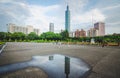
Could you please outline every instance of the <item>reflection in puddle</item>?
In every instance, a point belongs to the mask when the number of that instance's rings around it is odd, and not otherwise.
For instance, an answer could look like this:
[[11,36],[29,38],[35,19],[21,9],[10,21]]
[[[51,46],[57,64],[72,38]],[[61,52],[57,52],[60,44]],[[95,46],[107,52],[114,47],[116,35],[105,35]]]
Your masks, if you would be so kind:
[[54,54],[56,55],[40,56],[33,56],[32,60],[30,61],[19,63],[11,64],[3,66],[0,66],[0,74],[8,72],[10,72],[14,71],[28,67],[35,66],[33,67],[38,67],[40,68],[47,73],[49,78],[83,78],[87,77],[87,76],[90,72],[91,68],[88,64],[83,61],[83,60],[67,56],[61,55]]
[[65,56],[65,69],[64,67],[65,70],[66,78],[69,78],[70,68],[70,58]]

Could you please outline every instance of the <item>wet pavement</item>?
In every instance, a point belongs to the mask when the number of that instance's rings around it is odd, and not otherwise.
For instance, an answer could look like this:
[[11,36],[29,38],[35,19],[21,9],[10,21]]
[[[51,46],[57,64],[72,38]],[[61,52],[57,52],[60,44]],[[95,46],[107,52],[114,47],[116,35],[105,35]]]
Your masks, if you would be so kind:
[[62,55],[56,54],[52,55],[42,56],[34,56],[33,55],[32,60],[24,62],[12,64],[1,66],[0,67],[0,74],[2,74],[15,71],[18,70],[28,67],[38,67],[40,68],[47,73],[48,77],[49,78],[85,78],[89,75],[91,71],[91,67],[85,62],[81,59],[76,58]]
[[[46,61],[52,62],[50,63],[55,62],[52,60],[55,60],[55,57],[51,56],[51,55],[58,54],[65,55],[64,58],[64,65],[65,63],[65,56],[75,57],[77,59],[82,59],[86,62],[83,62],[88,65],[89,68],[89,64],[92,68],[92,70],[90,73],[87,78],[120,78],[120,48],[108,47],[104,47],[104,48],[97,46],[93,46],[75,45],[67,45],[61,44],[63,45],[58,45],[50,43],[39,43],[15,42],[8,42],[7,45],[3,51],[0,55],[0,67],[3,66],[12,65],[10,64],[25,63],[32,62],[33,59],[37,62],[38,61],[34,59],[34,56],[38,58],[39,57],[37,56],[42,57],[46,56],[46,58],[47,60]],[[32,69],[27,66],[25,66],[25,68],[21,67],[23,68],[19,68],[19,70],[7,73],[4,73],[4,77],[2,73],[1,72],[0,77],[1,78],[48,78],[47,74],[48,73],[44,71],[46,70],[41,68],[43,67],[35,67],[35,70],[33,65],[34,64],[28,66],[33,66]],[[63,70],[65,76],[66,76],[65,69],[60,69]],[[70,73],[68,74],[69,78],[72,71],[66,73]],[[39,71],[36,71],[36,68],[40,69],[39,70]],[[25,72],[29,70],[32,72]],[[55,68],[51,69],[55,71]],[[70,58],[70,63],[71,63],[71,59]],[[43,71],[40,71],[41,69]],[[68,59],[69,61],[69,58],[67,58]],[[48,67],[50,66],[45,66]],[[47,57],[46,55],[48,55]],[[32,57],[33,55],[33,58]],[[49,57],[50,56],[50,59]],[[68,63],[69,65],[69,62]],[[65,68],[65,65],[64,66]],[[68,67],[69,69],[69,66]],[[26,68],[27,67],[27,70]]]

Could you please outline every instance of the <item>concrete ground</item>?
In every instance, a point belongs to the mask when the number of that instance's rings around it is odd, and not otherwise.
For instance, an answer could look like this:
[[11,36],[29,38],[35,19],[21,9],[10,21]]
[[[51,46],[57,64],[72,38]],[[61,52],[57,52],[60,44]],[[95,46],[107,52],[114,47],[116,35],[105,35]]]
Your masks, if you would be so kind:
[[[92,71],[90,75],[86,78],[120,78],[120,48],[110,47],[103,47],[103,48],[99,46],[92,46],[74,45],[58,45],[51,43],[28,43],[20,42],[22,43],[16,42],[9,42],[6,47],[0,55],[0,66],[13,63],[25,61],[30,60],[32,56],[39,55],[59,54],[62,54],[75,57],[80,58],[84,60],[89,64],[92,66]],[[14,71],[16,72],[7,73],[0,75],[0,78],[47,78],[47,74],[41,70],[33,67],[29,67],[27,68],[22,70]],[[25,70],[30,70],[30,72],[29,72]],[[34,73],[35,72],[37,73]],[[33,75],[30,75],[31,74]],[[33,77],[34,76],[36,77]]]

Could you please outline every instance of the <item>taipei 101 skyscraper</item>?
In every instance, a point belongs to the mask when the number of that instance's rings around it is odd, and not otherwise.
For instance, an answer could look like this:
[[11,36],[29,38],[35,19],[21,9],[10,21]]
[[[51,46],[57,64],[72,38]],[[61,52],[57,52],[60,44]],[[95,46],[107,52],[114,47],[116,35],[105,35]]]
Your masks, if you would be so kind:
[[66,29],[69,33],[70,31],[70,12],[68,4],[67,6],[67,10],[65,12],[65,31]]

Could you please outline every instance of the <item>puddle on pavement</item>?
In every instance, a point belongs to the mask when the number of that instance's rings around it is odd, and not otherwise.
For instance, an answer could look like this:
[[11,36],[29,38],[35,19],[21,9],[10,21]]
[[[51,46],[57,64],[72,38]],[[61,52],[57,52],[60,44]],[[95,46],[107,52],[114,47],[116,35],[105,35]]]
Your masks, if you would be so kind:
[[21,69],[28,67],[38,67],[47,73],[48,77],[49,78],[86,78],[89,74],[91,70],[91,68],[87,63],[82,60],[81,59],[67,56],[55,54],[55,55],[39,56],[34,56],[33,55],[32,60],[25,62],[18,63],[6,65],[4,66],[0,66],[0,74],[5,74],[3,73],[11,72]]

